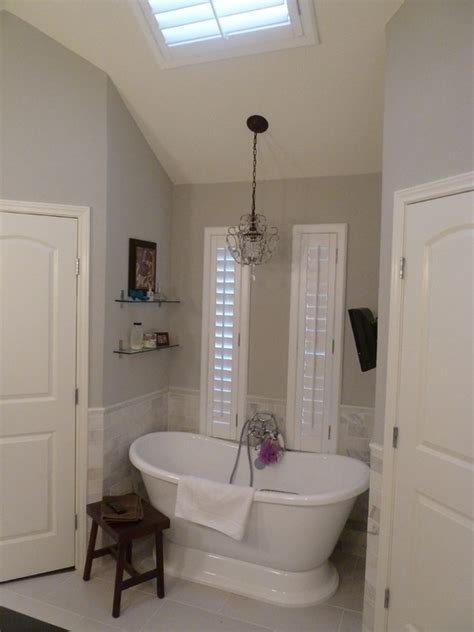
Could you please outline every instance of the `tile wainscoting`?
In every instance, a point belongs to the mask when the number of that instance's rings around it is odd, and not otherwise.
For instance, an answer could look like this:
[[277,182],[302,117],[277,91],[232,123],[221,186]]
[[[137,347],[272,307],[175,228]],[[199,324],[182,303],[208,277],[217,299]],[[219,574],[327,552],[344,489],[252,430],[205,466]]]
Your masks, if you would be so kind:
[[88,502],[93,502],[102,498],[102,494],[118,494],[130,492],[142,483],[128,460],[128,450],[134,439],[146,433],[168,429],[168,389],[162,389],[158,391],[104,408],[89,409],[88,422]]
[[[340,408],[338,453],[356,458],[369,464],[370,458],[369,442],[372,435],[374,419],[374,409],[370,407],[351,406],[343,404]],[[199,432],[200,420],[200,390],[175,387],[170,387],[168,396],[169,402],[168,430],[175,431]],[[247,400],[247,417],[252,416],[257,410],[270,412],[274,414],[283,433],[285,435],[286,407],[286,399],[268,398],[252,395],[248,395]]]
[[364,598],[363,619],[363,632],[374,632],[375,595],[376,577],[378,553],[380,521],[382,480],[383,458],[383,448],[380,444],[370,443],[370,480],[369,509],[367,533],[367,545]]

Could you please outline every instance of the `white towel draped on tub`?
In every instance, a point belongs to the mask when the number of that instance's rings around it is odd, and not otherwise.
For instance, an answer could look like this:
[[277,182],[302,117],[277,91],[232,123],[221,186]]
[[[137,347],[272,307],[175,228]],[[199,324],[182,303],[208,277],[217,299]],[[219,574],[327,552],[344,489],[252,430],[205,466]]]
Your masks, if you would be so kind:
[[217,483],[213,481],[192,476],[179,476],[175,513],[176,517],[182,518],[217,530],[237,540],[242,540],[249,516],[254,494],[254,488]]

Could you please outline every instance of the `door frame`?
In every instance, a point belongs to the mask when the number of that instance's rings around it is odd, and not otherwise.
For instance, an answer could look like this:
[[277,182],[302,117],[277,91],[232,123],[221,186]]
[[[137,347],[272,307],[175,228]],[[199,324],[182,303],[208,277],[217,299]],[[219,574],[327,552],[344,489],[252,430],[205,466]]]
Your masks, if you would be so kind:
[[79,400],[76,405],[75,452],[75,509],[77,525],[75,536],[75,567],[81,569],[84,563],[87,539],[87,517],[86,513],[87,495],[88,406],[89,358],[89,280],[90,258],[90,207],[19,201],[0,199],[0,211],[22,214],[52,216],[77,219],[78,255],[80,261],[80,273],[77,278],[78,282],[77,286],[76,355],[76,386],[79,390]]
[[387,630],[389,610],[384,607],[384,591],[389,588],[391,555],[393,531],[393,510],[395,498],[395,480],[397,464],[397,453],[392,444],[393,427],[403,425],[398,418],[398,407],[401,352],[401,320],[403,305],[403,284],[400,275],[401,259],[404,255],[404,247],[406,216],[410,209],[410,205],[425,201],[449,196],[474,190],[474,171],[397,191],[394,195],[393,212],[393,227],[391,261],[391,280],[388,337],[386,392],[384,428],[383,465],[381,515],[376,586],[375,621],[374,630]]

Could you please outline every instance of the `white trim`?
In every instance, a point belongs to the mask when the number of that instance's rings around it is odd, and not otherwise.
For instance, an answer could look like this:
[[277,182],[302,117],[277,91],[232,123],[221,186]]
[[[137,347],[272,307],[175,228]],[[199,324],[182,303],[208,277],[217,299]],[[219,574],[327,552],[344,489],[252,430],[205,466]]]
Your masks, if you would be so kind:
[[[247,394],[247,403],[265,403],[285,405],[286,407],[286,398],[279,398],[261,395],[251,394]],[[179,395],[200,396],[200,389],[196,388],[181,387],[175,386],[170,386],[167,392],[171,395]],[[374,408],[357,406],[358,409],[372,411]],[[345,404],[341,406],[353,407],[353,406]]]
[[143,395],[119,402],[103,407],[88,408],[89,416],[96,415],[98,416],[112,412],[134,405],[149,401],[161,396],[168,394],[170,389],[167,386]]
[[286,398],[282,398],[268,397],[261,395],[247,395],[247,400],[250,405],[254,403],[259,404],[263,404],[267,403],[271,405],[279,405],[286,406]]
[[199,396],[200,392],[199,388],[191,388],[175,386],[170,386],[168,390],[169,394],[172,395],[182,395]]
[[[295,237],[309,232],[313,234],[327,233],[336,235],[338,258],[336,265],[335,296],[334,311],[334,335],[335,347],[332,368],[329,421],[325,421],[322,440],[322,451],[337,453],[342,376],[343,345],[344,325],[346,261],[347,243],[347,224],[308,224],[308,225],[293,225],[293,248],[295,243]],[[296,379],[298,332],[299,292],[300,264],[299,257],[294,251],[292,257],[291,282],[290,317],[287,394],[287,420],[292,420],[287,426],[287,439],[289,448],[302,449],[298,442],[296,427],[294,422],[296,402]],[[331,438],[328,439],[329,424],[331,427]]]
[[393,520],[393,506],[395,498],[395,471],[397,454],[392,445],[392,428],[397,425],[400,371],[401,317],[403,305],[403,285],[399,275],[399,260],[403,256],[404,242],[405,218],[409,205],[424,201],[474,190],[474,171],[432,182],[395,192],[394,196],[391,265],[391,282],[388,339],[386,393],[384,432],[382,498],[379,549],[376,588],[375,619],[374,630],[387,630],[388,614],[383,605],[383,594],[389,583]]
[[[211,253],[211,241],[214,236],[221,237],[227,235],[228,227],[205,227],[204,233],[203,297],[202,304],[201,349],[200,398],[200,434],[211,435],[207,411],[208,401],[209,361],[209,352],[210,318],[209,305],[211,286],[211,278],[213,273]],[[236,319],[236,323],[240,337],[240,344],[238,348],[236,392],[236,409],[238,416],[238,425],[233,431],[231,438],[236,438],[245,419],[247,395],[248,364],[249,326],[250,302],[250,273],[248,266],[241,266],[240,272],[239,295],[239,313]]]
[[[200,378],[200,434],[207,435],[207,397],[203,397],[203,393],[207,393],[208,371],[209,319],[209,294],[210,290],[211,260],[211,238],[213,234],[213,229],[204,228],[204,251],[203,274],[203,289],[201,335],[201,355]],[[225,228],[215,228],[216,234],[220,234],[219,231],[225,231]]]
[[342,409],[347,408],[345,409],[355,408],[359,411],[373,413],[375,409],[374,406],[363,406],[352,404],[341,403],[340,405],[340,409]]
[[5,211],[26,214],[43,215],[73,218],[77,219],[78,231],[78,245],[77,250],[81,263],[81,271],[78,277],[76,352],[76,386],[79,390],[79,402],[76,407],[76,469],[75,473],[76,497],[76,513],[78,517],[75,545],[75,565],[79,570],[84,566],[87,538],[87,518],[86,514],[87,494],[87,460],[88,438],[88,393],[89,371],[89,278],[90,244],[90,207],[19,201],[0,199],[0,211]]
[[240,299],[239,330],[240,336],[238,367],[237,397],[238,425],[235,432],[235,439],[240,437],[241,430],[246,420],[246,413],[248,394],[248,366],[249,344],[250,316],[250,270],[249,266],[241,266]]

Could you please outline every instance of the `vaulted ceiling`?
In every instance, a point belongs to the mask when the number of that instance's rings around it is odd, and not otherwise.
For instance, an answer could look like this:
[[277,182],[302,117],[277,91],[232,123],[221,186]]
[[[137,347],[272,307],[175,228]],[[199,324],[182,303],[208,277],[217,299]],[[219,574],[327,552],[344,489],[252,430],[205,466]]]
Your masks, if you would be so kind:
[[269,119],[270,129],[259,138],[259,178],[267,179],[368,173],[381,170],[382,143],[384,48],[384,26],[404,0],[299,0],[306,3],[313,1],[321,43],[317,45],[206,63],[173,69],[160,69],[153,48],[132,6],[133,0],[5,0],[4,7],[106,72],[114,82],[157,157],[176,184],[249,180],[252,138],[244,123],[250,114],[261,113]]

